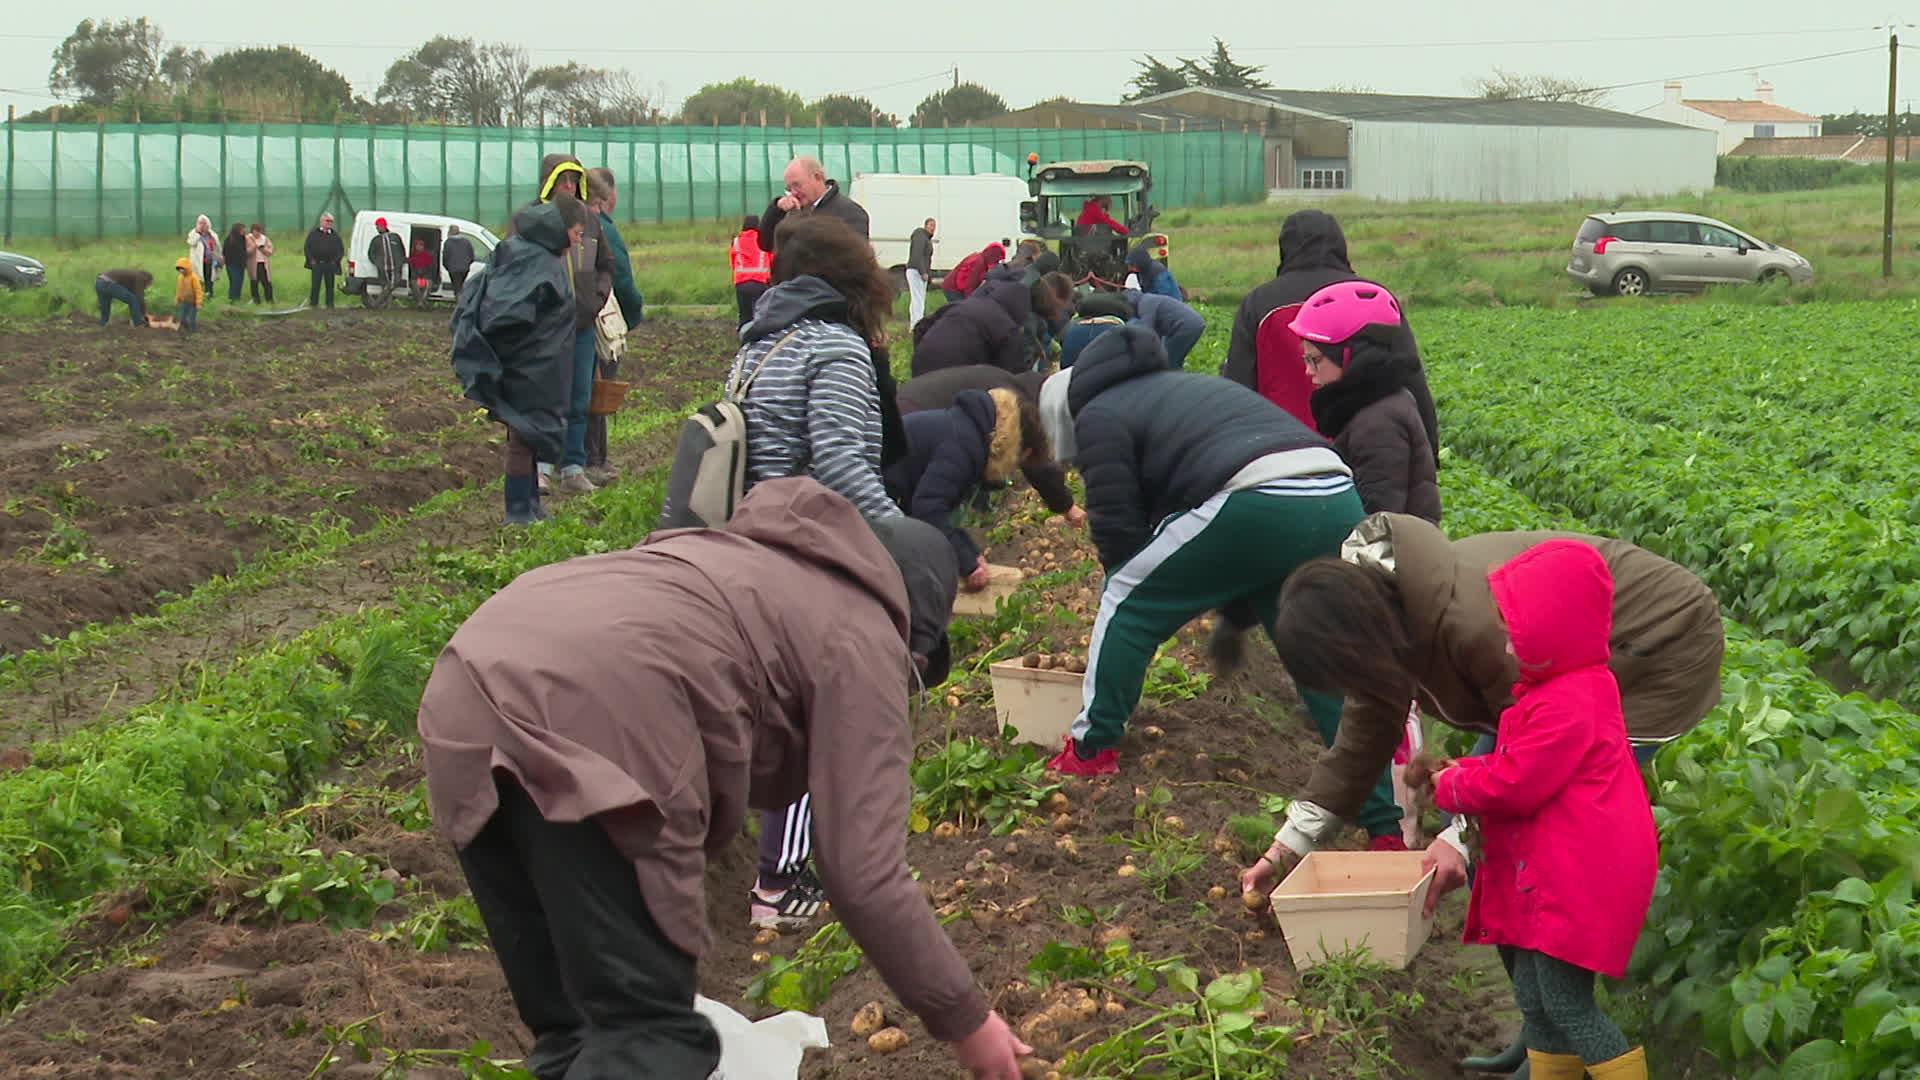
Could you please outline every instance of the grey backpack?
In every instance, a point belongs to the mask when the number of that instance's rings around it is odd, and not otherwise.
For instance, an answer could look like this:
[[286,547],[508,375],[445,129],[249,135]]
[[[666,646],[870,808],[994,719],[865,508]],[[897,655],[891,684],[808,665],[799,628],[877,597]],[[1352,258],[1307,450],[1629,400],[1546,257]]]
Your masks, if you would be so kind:
[[728,521],[747,488],[747,421],[742,407],[753,382],[796,331],[790,330],[763,356],[751,373],[735,370],[720,400],[701,407],[683,423],[657,527],[662,528],[718,528]]

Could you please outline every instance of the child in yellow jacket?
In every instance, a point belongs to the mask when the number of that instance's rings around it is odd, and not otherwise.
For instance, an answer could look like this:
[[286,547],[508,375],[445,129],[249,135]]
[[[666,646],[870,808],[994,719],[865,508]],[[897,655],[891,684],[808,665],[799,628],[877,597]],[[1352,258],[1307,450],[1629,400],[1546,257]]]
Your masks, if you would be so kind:
[[182,332],[194,332],[197,328],[197,313],[204,300],[204,289],[201,281],[187,258],[181,258],[175,263],[179,277],[176,288],[177,313],[176,317]]

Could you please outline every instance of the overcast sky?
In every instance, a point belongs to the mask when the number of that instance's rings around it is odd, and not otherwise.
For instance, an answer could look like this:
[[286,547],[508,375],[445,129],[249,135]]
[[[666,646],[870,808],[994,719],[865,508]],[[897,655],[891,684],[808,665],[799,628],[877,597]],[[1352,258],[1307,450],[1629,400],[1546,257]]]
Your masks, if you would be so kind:
[[[1607,105],[1632,112],[1659,100],[1661,80],[1685,75],[1687,97],[1750,97],[1757,77],[1773,82],[1779,103],[1813,113],[1884,110],[1886,89],[1885,29],[1891,7],[1920,23],[1920,5],[1848,0],[1687,3],[1622,0],[1599,6],[1535,0],[1395,0],[1271,6],[1258,0],[1186,0],[1095,8],[988,0],[907,4],[892,0],[829,0],[811,5],[735,0],[544,5],[524,2],[407,3],[331,0],[321,4],[210,3],[183,6],[81,1],[75,5],[19,0],[0,26],[0,101],[29,111],[54,103],[45,86],[52,51],[82,17],[121,18],[149,12],[171,41],[216,52],[240,45],[296,44],[347,77],[358,92],[371,98],[391,60],[437,33],[525,45],[536,65],[576,60],[588,65],[629,68],[672,109],[701,84],[747,75],[791,88],[809,99],[833,92],[855,92],[902,116],[958,73],[1001,94],[1015,109],[1056,94],[1105,103],[1119,98],[1140,54],[1199,56],[1217,34],[1241,61],[1260,64],[1277,87],[1363,86],[1380,92],[1462,94],[1469,79],[1498,66],[1520,73],[1544,72],[1605,86],[1645,82],[1613,91]],[[1902,51],[1913,99],[1920,102],[1920,51]],[[591,27],[559,13],[595,9],[607,12]],[[1850,56],[1804,59],[1847,50],[1873,50]],[[1920,26],[1901,33],[1920,46]]]

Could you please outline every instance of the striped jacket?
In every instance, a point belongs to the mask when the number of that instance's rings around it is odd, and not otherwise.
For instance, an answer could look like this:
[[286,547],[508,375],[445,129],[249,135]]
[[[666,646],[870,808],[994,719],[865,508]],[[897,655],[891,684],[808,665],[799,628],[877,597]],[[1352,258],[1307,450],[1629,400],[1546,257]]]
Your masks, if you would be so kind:
[[886,493],[881,471],[882,417],[871,352],[859,334],[844,324],[820,318],[845,302],[820,278],[801,277],[774,287],[757,306],[755,320],[741,332],[747,341],[735,357],[732,383],[754,377],[742,409],[747,420],[748,484],[805,474],[852,502],[869,520],[898,516],[902,513]]

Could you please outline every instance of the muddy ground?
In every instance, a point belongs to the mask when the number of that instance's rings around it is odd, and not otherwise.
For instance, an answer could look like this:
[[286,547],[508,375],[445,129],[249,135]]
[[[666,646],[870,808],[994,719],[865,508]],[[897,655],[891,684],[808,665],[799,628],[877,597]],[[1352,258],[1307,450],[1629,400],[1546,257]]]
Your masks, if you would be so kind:
[[[444,321],[435,314],[346,312],[326,320],[220,320],[184,347],[177,336],[84,325],[0,333],[0,448],[0,525],[0,657],[81,625],[119,620],[251,558],[298,543],[283,524],[316,511],[345,513],[356,530],[406,512],[437,493],[478,482],[497,492],[502,428],[475,417],[450,374]],[[403,585],[430,583],[431,567],[418,557],[423,547],[455,549],[486,541],[500,529],[499,500],[489,495],[354,541],[330,557],[260,583],[160,627],[140,630],[79,661],[0,686],[0,750],[115,716],[245,651],[386,598]],[[679,406],[712,396],[736,341],[731,320],[648,320],[630,336],[626,376],[637,384],[629,402]],[[147,365],[209,382],[204,394],[171,399],[157,386],[114,385],[109,393],[70,368],[118,368],[146,349],[163,355]],[[612,453],[616,463],[634,473],[665,461],[676,433],[668,425]],[[67,541],[88,555],[49,556],[50,507],[69,506]],[[168,410],[171,445],[153,449],[160,435],[118,414],[148,408]],[[179,498],[136,481],[163,474],[185,483]],[[353,441],[344,433],[372,422],[390,436],[380,442]],[[226,431],[250,425],[261,431],[243,444]],[[108,418],[84,424],[72,418],[84,412]],[[210,387],[228,380],[248,393]]]
[[[1500,1043],[1511,1030],[1506,991],[1491,955],[1457,946],[1463,900],[1450,899],[1429,943],[1406,972],[1383,974],[1368,989],[1384,1012],[1364,1030],[1312,1024],[1308,1015],[1326,1002],[1297,976],[1273,925],[1243,912],[1233,882],[1243,855],[1213,847],[1228,816],[1257,811],[1261,794],[1297,792],[1319,745],[1293,707],[1285,677],[1263,646],[1246,674],[1208,686],[1193,698],[1144,708],[1123,746],[1123,772],[1115,779],[1068,782],[1064,824],[1039,815],[1004,837],[973,828],[945,838],[933,830],[909,837],[909,857],[980,982],[1015,1026],[1046,1035],[1033,1041],[1050,1062],[1151,1016],[1137,1004],[1050,1032],[1034,1020],[1053,1000],[1034,986],[1026,966],[1048,942],[1097,945],[1123,934],[1146,957],[1182,956],[1206,978],[1255,966],[1265,976],[1271,1022],[1299,1024],[1287,1075],[1454,1077],[1459,1053]],[[327,1029],[368,1021],[386,1046],[459,1048],[484,1039],[502,1056],[518,1056],[528,1045],[489,953],[477,948],[427,954],[356,931],[244,921],[246,907],[159,927],[145,925],[137,905],[124,927],[110,924],[115,898],[103,898],[98,945],[125,947],[128,957],[77,979],[0,1024],[0,1057],[11,1075],[34,1077],[307,1076],[328,1052]],[[809,1057],[806,1077],[910,1079],[954,1076],[951,1054],[899,1008],[867,965],[835,985],[823,1008],[835,1045]],[[754,1016],[768,1012],[743,1000],[760,949],[790,955],[805,934],[757,947],[744,923],[752,853],[745,837],[710,869],[717,947],[702,972],[703,991]],[[330,822],[328,841],[392,867],[412,886],[443,896],[462,888],[453,854],[427,833],[399,831],[386,817]],[[1092,611],[1094,577],[1069,574],[1005,634],[963,634],[973,660],[991,648],[1012,656],[1031,647],[1074,652]],[[1137,807],[1164,786],[1171,801],[1143,817],[1179,816],[1183,834],[1205,839],[1203,864],[1167,883],[1164,900],[1140,874],[1122,876],[1120,867],[1146,858],[1122,842],[1143,827]],[[1037,521],[1037,502],[1022,493],[1010,511],[1023,522],[992,547],[990,558],[1040,571],[1083,568],[1092,551],[1061,524]],[[957,735],[992,737],[996,728],[984,675],[963,676],[937,694],[917,721],[922,757]],[[856,1009],[875,1000],[911,1036],[906,1050],[877,1056],[848,1029]],[[418,767],[391,760],[348,773],[349,784],[411,784]],[[1204,670],[1192,642],[1198,626],[1169,650],[1188,670]],[[1099,911],[1097,924],[1083,929],[1062,918],[1067,904]],[[1359,1049],[1378,1038],[1391,1050],[1392,1067]]]

